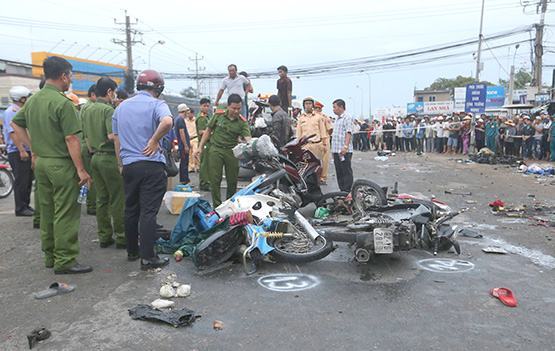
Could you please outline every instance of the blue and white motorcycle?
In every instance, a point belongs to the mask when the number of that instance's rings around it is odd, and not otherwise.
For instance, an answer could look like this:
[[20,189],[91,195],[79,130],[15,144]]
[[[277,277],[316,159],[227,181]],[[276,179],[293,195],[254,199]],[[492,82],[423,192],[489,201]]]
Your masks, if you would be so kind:
[[209,269],[221,264],[237,254],[241,259],[247,274],[253,274],[256,270],[256,264],[261,261],[303,263],[318,260],[328,255],[333,249],[333,243],[318,232],[301,213],[297,212],[294,204],[295,200],[290,198],[279,190],[279,179],[285,176],[285,171],[281,170],[268,175],[259,176],[246,187],[242,189],[214,210],[220,218],[229,218],[235,214],[249,212],[252,217],[252,223],[242,223],[238,225],[230,225],[228,220],[221,225],[222,228],[211,235],[196,247],[192,260],[199,269]]

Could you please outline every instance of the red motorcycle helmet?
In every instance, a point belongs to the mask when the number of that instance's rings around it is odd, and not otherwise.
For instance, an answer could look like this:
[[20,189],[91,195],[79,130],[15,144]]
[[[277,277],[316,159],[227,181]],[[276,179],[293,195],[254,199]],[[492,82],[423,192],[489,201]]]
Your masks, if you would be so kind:
[[148,69],[143,71],[139,74],[137,78],[136,85],[137,90],[154,90],[160,95],[164,89],[164,80],[161,74],[155,70]]

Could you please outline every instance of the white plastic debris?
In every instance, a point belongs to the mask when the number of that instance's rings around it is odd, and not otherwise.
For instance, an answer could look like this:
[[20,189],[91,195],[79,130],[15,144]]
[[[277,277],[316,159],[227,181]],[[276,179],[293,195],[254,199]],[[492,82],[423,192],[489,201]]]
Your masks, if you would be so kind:
[[190,295],[191,293],[191,286],[187,284],[182,284],[177,288],[176,295],[178,297],[186,297]]
[[152,307],[159,309],[167,308],[171,307],[176,303],[173,301],[162,299],[157,299],[151,302]]
[[176,292],[174,288],[170,285],[163,285],[160,289],[160,296],[163,298],[169,298],[174,297],[176,296]]

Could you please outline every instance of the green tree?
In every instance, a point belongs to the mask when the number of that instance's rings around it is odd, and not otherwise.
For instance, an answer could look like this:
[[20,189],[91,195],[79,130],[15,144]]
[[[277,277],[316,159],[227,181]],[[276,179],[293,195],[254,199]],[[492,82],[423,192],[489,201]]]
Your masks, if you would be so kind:
[[[527,85],[531,83],[532,79],[532,76],[530,72],[523,68],[521,68],[515,73],[514,78],[514,89],[521,89],[526,88]],[[507,89],[509,89],[509,80],[507,80],[499,79],[499,84],[503,86]]]
[[[469,84],[473,84],[476,80],[472,77],[467,77],[459,75],[455,78],[438,78],[428,87],[424,90],[439,90],[452,89],[458,87],[464,87]],[[480,82],[489,85],[495,85],[486,81],[485,81]]]

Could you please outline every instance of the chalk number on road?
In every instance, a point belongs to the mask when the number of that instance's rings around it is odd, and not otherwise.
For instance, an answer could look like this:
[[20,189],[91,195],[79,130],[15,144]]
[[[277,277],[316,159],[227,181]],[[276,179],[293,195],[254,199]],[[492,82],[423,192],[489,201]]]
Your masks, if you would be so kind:
[[272,291],[283,292],[292,292],[310,289],[316,286],[320,283],[318,278],[314,276],[300,273],[280,273],[278,274],[272,274],[261,277],[258,279],[258,283],[263,287]]
[[443,273],[459,273],[469,271],[474,269],[475,265],[472,263],[467,261],[455,259],[441,258],[434,258],[432,259],[425,259],[418,261],[418,266],[423,269],[434,272]]

